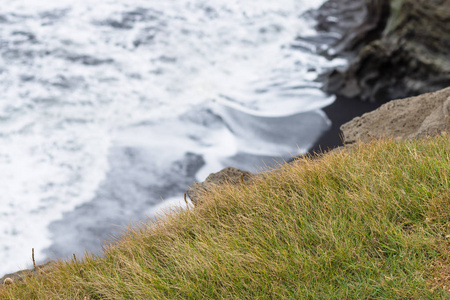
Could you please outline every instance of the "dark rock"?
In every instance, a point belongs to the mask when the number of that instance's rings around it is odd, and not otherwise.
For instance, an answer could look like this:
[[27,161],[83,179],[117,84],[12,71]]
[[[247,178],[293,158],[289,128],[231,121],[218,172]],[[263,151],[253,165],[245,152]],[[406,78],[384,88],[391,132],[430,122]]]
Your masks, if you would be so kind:
[[450,132],[450,87],[439,91],[405,99],[395,100],[385,104],[376,110],[356,118],[340,127],[344,135],[344,141],[346,145],[360,141],[365,142],[383,137],[402,138],[417,138],[441,134],[443,132]]
[[216,173],[213,173],[208,176],[204,182],[195,183],[188,188],[187,194],[195,206],[202,202],[201,201],[202,194],[210,189],[211,186],[218,185],[222,185],[228,183],[234,185],[246,184],[251,182],[254,178],[255,174],[245,171],[231,167],[227,167]]
[[318,21],[316,28],[321,32],[331,33],[341,37],[330,45],[335,53],[324,53],[325,55],[332,56],[336,54],[347,56],[356,56],[360,49],[372,41],[380,38],[384,27],[386,26],[390,11],[389,0],[329,0],[322,5],[316,12],[312,12],[313,17]]
[[343,1],[331,0],[324,4],[316,14],[319,20],[318,29],[328,32],[335,32],[342,34],[342,38],[331,46],[335,49],[335,55],[351,58],[350,66],[343,70],[334,70],[325,75],[325,91],[348,97],[356,97],[364,100],[385,102],[391,99],[413,96],[442,89],[450,85],[450,0],[347,0]]

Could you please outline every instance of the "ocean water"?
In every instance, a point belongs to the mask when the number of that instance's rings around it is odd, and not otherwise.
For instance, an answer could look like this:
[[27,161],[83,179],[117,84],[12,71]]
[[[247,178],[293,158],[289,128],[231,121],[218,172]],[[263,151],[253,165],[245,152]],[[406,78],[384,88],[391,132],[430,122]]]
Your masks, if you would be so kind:
[[76,0],[0,0],[0,274],[31,266],[31,248],[35,248],[37,261],[92,251],[98,254],[103,242],[120,233],[124,226],[137,223],[160,212],[164,208],[183,205],[182,196],[189,185],[229,165],[253,171],[306,151],[331,124],[321,109],[335,100],[320,91],[320,84],[314,80],[321,71],[346,63],[340,60],[329,61],[315,53],[320,44],[296,41],[297,36],[315,36],[314,21],[302,16],[305,11],[319,7],[325,0],[213,0]]

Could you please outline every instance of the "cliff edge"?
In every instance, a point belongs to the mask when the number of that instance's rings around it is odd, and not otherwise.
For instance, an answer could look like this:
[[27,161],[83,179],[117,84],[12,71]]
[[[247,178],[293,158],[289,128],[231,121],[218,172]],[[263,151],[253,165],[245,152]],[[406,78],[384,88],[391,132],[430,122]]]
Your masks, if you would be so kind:
[[[450,132],[450,86],[437,92],[423,94],[423,95],[390,101],[373,111],[357,117],[341,126],[341,130],[344,137],[344,145],[351,145],[360,142],[368,142],[375,139],[386,138],[404,139],[405,138],[418,138],[434,136]],[[248,172],[233,168],[226,168],[216,173],[212,174],[203,182],[199,183],[195,183],[189,187],[187,194],[191,199],[195,206],[202,202],[201,197],[215,186],[220,186],[228,183],[237,186],[250,183],[255,175]]]
[[443,132],[450,132],[450,87],[433,93],[429,93],[414,97],[396,100],[387,103],[375,110],[355,118],[351,121],[341,126],[344,137],[344,142],[346,145],[354,143],[358,141],[367,142],[373,139],[386,137],[397,138],[417,138],[437,135]]

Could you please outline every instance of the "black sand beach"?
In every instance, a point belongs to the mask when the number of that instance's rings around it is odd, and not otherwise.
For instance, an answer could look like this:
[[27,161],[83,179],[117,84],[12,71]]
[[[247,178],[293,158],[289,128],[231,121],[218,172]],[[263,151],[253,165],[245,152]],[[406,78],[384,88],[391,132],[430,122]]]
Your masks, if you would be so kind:
[[369,102],[364,102],[358,99],[352,99],[341,96],[337,96],[336,101],[332,104],[324,108],[323,109],[332,123],[331,128],[320,137],[320,138],[310,150],[311,154],[324,151],[338,147],[343,145],[340,128],[340,126],[356,117],[373,110],[385,103],[380,101],[375,103]]

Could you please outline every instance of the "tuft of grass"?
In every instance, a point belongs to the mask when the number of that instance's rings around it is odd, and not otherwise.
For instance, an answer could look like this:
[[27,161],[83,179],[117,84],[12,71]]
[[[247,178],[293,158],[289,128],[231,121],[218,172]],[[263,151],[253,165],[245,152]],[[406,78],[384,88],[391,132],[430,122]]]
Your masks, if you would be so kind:
[[161,218],[156,222],[129,229],[122,237],[106,247],[101,257],[86,255],[82,261],[73,260],[59,263],[48,275],[27,279],[24,283],[0,287],[0,299],[299,299],[450,299],[450,140],[445,136],[418,140],[396,141],[387,139],[359,145],[345,150],[302,159],[266,173],[251,184],[242,187],[218,186],[204,195],[202,205],[187,211],[178,211]]

